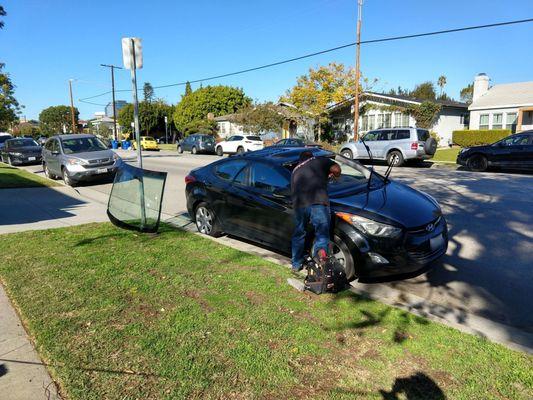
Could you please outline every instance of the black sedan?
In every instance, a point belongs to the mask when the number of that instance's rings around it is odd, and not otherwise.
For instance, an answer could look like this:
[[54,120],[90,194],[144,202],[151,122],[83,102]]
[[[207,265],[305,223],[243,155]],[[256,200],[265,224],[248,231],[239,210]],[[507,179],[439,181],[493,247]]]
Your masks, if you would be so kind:
[[33,139],[27,138],[14,138],[6,140],[5,144],[0,153],[1,160],[11,165],[32,164],[40,164],[42,161],[42,148]]
[[329,183],[329,190],[332,218],[332,238],[334,254],[345,268],[349,280],[373,278],[397,279],[406,276],[413,276],[425,270],[428,265],[446,252],[448,241],[447,225],[438,203],[432,197],[402,184],[391,181],[358,163],[322,149],[271,147],[266,149],[228,158],[194,170],[185,178],[187,207],[200,233],[216,236],[225,233],[244,238],[266,246],[285,254],[290,254],[293,225],[293,213],[290,194],[290,177],[302,151],[312,151],[315,157],[331,157],[342,166],[342,176],[338,179]]
[[315,147],[319,148],[323,147],[319,144],[312,142],[299,138],[288,138],[286,139],[282,139],[275,143],[273,146],[294,147]]
[[520,170],[533,170],[533,129],[512,135],[490,145],[470,147],[462,149],[457,158],[457,163],[464,166],[473,171],[484,171],[491,167],[497,167],[505,169]]

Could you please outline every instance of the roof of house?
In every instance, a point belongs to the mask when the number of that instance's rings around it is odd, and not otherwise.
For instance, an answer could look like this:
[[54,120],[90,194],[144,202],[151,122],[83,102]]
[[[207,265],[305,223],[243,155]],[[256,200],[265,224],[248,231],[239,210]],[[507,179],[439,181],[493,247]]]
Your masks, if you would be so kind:
[[[381,93],[367,91],[363,93],[363,96],[370,97],[375,97],[387,100],[397,101],[405,103],[414,104],[420,104],[426,100],[418,99],[411,97],[400,95]],[[435,100],[434,102],[443,106],[448,107],[467,108],[468,104],[451,100]],[[353,102],[353,97],[338,103],[332,105],[328,107],[329,110],[333,110],[339,107],[349,103]]]
[[533,106],[533,81],[523,82],[503,84],[494,85],[485,93],[477,99],[469,106],[469,110],[477,109],[524,106]]

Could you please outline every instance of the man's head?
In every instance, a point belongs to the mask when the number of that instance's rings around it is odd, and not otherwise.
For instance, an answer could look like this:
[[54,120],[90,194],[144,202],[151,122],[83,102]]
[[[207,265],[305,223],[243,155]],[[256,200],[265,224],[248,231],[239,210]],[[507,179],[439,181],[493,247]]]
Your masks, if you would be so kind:
[[311,151],[304,151],[300,154],[299,161],[300,162],[302,162],[307,160],[313,157],[313,155]]

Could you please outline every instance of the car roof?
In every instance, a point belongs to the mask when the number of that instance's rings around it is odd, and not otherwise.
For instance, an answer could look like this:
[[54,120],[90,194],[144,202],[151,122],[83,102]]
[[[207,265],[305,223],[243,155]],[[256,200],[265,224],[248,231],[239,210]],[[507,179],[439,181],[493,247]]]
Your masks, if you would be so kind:
[[300,154],[305,151],[308,151],[312,153],[314,157],[330,157],[334,155],[334,153],[323,149],[317,148],[286,146],[272,146],[266,148],[248,153],[244,153],[241,155],[232,156],[231,158],[242,158],[252,160],[267,160],[274,163],[283,165],[284,164],[290,164],[299,160]]
[[91,138],[95,137],[95,135],[89,134],[60,134],[62,135],[57,135],[53,136],[54,138],[65,139],[87,138]]

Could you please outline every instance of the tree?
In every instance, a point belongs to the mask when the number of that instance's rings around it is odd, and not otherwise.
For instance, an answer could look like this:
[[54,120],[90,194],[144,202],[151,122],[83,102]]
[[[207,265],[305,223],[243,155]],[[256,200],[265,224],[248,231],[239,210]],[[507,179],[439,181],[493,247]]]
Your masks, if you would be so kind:
[[[71,110],[69,106],[63,105],[59,105],[57,106],[52,106],[45,109],[39,114],[39,120],[41,131],[44,135],[48,136],[64,132],[68,132],[72,129],[71,124]],[[78,109],[74,107],[75,124],[77,125],[78,121],[79,113]]]
[[[7,14],[4,8],[2,7],[4,6],[0,6],[0,16],[6,16]],[[4,23],[1,19],[0,21],[0,28],[1,30],[4,26]]]
[[191,85],[189,81],[187,81],[185,87],[185,92],[184,96],[186,96],[192,93],[192,90]]
[[197,120],[189,122],[183,129],[183,133],[186,137],[191,134],[198,133],[208,134],[215,135],[217,131],[217,123],[213,120],[209,120],[206,119],[202,120]]
[[437,83],[440,88],[440,96],[444,95],[443,94],[443,91],[444,87],[447,83],[447,79],[446,76],[442,75],[438,78],[438,79]]
[[143,93],[144,101],[146,102],[150,102],[153,100],[154,96],[154,90],[152,86],[149,82],[145,82],[143,86]]
[[235,113],[242,108],[251,104],[251,99],[246,96],[242,89],[228,86],[218,85],[220,86],[209,86],[200,88],[183,97],[181,101],[176,106],[173,115],[174,126],[181,132],[184,132],[185,127],[190,123],[194,121],[207,120],[208,113],[216,117],[222,115]]
[[409,94],[409,96],[415,98],[415,99],[432,101],[436,100],[436,94],[434,84],[430,81],[426,81],[415,86],[415,87]]
[[431,101],[425,101],[418,105],[413,105],[407,108],[407,112],[416,120],[416,126],[422,128],[426,129],[430,129],[433,125],[437,116],[441,109],[441,105],[435,103]]
[[5,131],[18,119],[17,115],[21,107],[20,105],[14,96],[14,91],[15,87],[10,78],[9,74],[2,72],[5,64],[0,63],[0,130]]
[[271,102],[267,102],[265,103],[257,103],[244,108],[233,118],[234,121],[242,126],[244,130],[258,134],[264,132],[281,132],[285,118],[278,106]]
[[[161,100],[157,100],[152,102],[145,101],[139,102],[139,121],[141,134],[148,135],[152,135],[165,132],[165,126],[164,117],[172,118],[173,107]],[[119,111],[117,119],[118,122],[126,133],[132,133],[131,125],[133,121],[134,108],[132,104],[128,104]]]
[[460,93],[460,97],[461,101],[462,101],[469,104],[472,103],[473,93],[473,83],[472,83],[461,89]]

